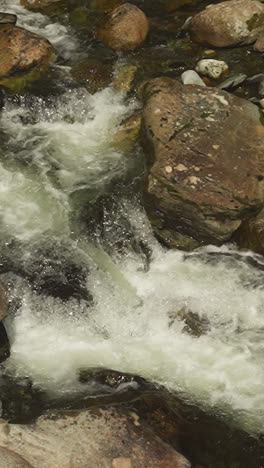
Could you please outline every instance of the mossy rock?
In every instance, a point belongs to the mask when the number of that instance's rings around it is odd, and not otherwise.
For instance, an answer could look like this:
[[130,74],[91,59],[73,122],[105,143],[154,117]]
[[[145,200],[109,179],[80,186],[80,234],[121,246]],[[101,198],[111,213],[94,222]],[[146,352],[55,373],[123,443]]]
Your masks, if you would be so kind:
[[117,149],[123,151],[127,151],[133,148],[138,138],[140,130],[141,124],[141,113],[136,113],[129,117],[124,121],[121,124],[119,129],[114,136],[113,142],[113,146]]
[[71,11],[69,15],[69,20],[72,25],[81,27],[84,26],[90,26],[92,20],[90,11],[85,7],[78,7]]
[[119,91],[121,91],[127,93],[131,91],[132,90],[132,86],[136,76],[137,70],[138,69],[136,65],[127,64],[119,67],[115,73],[115,75],[113,83],[114,87]]
[[0,25],[0,44],[1,52],[0,75],[0,85],[17,92],[21,91],[29,82],[39,79],[46,70],[55,57],[55,52],[48,40],[38,35],[19,27],[9,24]]

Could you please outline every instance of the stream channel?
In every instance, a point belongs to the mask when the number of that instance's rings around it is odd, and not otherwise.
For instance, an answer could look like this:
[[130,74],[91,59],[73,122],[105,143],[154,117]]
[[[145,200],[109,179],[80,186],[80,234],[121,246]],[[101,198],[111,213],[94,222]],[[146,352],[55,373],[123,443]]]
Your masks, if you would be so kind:
[[[46,406],[62,406],[64,402],[98,397],[110,391],[92,378],[80,379],[80,373],[89,373],[89,369],[108,369],[139,376],[156,386],[164,387],[183,401],[224,420],[232,427],[248,435],[257,448],[251,467],[263,467],[264,374],[264,259],[250,252],[238,252],[232,245],[219,248],[208,246],[188,254],[161,246],[154,237],[141,204],[140,193],[144,172],[143,155],[139,146],[125,152],[113,145],[113,138],[121,122],[140,106],[135,97],[116,91],[111,85],[92,94],[83,86],[75,83],[70,74],[71,63],[90,55],[115,68],[129,59],[110,51],[79,27],[70,24],[66,14],[52,17],[27,11],[15,0],[0,0],[0,11],[18,14],[18,25],[49,38],[59,56],[47,75],[20,94],[2,91],[3,105],[0,121],[0,259],[0,277],[8,289],[11,311],[5,323],[11,345],[11,356],[2,364],[0,382],[2,390],[2,415],[15,423],[33,418],[44,395]],[[138,65],[144,77],[166,74],[175,78],[199,56],[200,47],[177,38],[175,31],[193,11],[189,4],[178,11],[175,29],[171,26],[171,13],[148,8],[146,1],[146,13],[152,12],[152,33],[143,49],[132,54],[130,60]],[[249,75],[260,71],[262,58],[250,57],[246,48],[220,51],[218,57],[233,61],[234,72],[243,72],[241,57]],[[176,310],[190,310],[206,321],[206,332],[197,337],[184,331],[185,321],[175,319]],[[136,390],[137,382],[133,379],[117,388],[119,393]],[[239,88],[238,93],[250,92]]]

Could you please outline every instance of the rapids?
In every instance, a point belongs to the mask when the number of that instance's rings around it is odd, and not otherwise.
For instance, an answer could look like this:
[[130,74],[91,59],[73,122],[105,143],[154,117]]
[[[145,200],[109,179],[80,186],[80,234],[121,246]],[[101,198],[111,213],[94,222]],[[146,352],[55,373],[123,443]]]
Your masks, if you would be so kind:
[[[231,246],[219,249],[209,246],[189,255],[176,250],[167,251],[157,243],[138,200],[121,192],[116,195],[117,211],[102,221],[105,231],[111,234],[118,228],[123,233],[128,226],[138,245],[147,245],[148,257],[128,242],[124,249],[115,249],[115,242],[95,240],[85,235],[85,223],[81,215],[85,196],[90,201],[105,193],[116,180],[127,176],[133,156],[117,151],[112,143],[114,134],[123,119],[132,112],[136,104],[110,87],[91,96],[84,88],[74,89],[70,87],[51,99],[38,96],[7,96],[0,120],[1,149],[0,158],[0,244],[3,252],[10,240],[20,245],[19,255],[15,248],[9,252],[9,262],[14,266],[18,260],[26,262],[39,246],[61,245],[58,251],[62,264],[69,252],[73,259],[86,267],[85,286],[93,299],[73,298],[64,302],[57,297],[36,293],[26,279],[13,272],[3,272],[2,279],[8,285],[10,298],[19,298],[19,304],[5,322],[11,343],[11,356],[5,363],[5,369],[12,375],[31,378],[35,385],[55,395],[73,394],[83,390],[84,384],[79,382],[80,369],[105,368],[136,374],[176,392],[185,399],[203,407],[224,413],[240,427],[253,434],[263,432],[264,402],[264,372],[263,363],[264,341],[264,259],[249,252],[239,253]],[[19,14],[19,24],[48,37],[65,59],[73,52],[82,53],[78,40],[70,28],[51,22],[46,16],[27,12],[14,1],[0,0],[1,10]],[[206,332],[198,337],[186,333],[184,321],[174,316],[181,309],[190,310],[208,323]],[[139,171],[135,170],[134,177],[140,177]]]

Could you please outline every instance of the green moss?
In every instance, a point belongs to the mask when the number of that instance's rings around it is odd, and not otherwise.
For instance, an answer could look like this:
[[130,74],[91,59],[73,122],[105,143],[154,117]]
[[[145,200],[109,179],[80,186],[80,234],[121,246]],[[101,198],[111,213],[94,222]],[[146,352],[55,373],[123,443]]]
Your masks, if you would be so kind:
[[53,51],[48,55],[42,63],[42,64],[36,67],[27,73],[11,76],[5,78],[0,81],[0,85],[5,87],[11,90],[11,91],[19,93],[30,83],[39,79],[46,72],[49,67],[49,64],[53,61],[54,55]]
[[251,31],[258,28],[262,26],[264,26],[264,13],[255,13],[247,22],[247,26],[249,31]]

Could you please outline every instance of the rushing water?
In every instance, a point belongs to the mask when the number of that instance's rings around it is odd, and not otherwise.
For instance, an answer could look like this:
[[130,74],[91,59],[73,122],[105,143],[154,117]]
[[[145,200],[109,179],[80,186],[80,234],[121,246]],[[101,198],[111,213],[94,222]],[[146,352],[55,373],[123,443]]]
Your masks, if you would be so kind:
[[[7,254],[10,271],[1,277],[9,286],[10,297],[20,298],[6,324],[13,351],[4,366],[11,374],[30,377],[37,386],[54,394],[71,394],[84,388],[79,379],[80,370],[91,368],[108,368],[139,375],[153,382],[161,384],[204,408],[211,408],[225,413],[241,427],[252,433],[263,432],[264,402],[264,372],[263,363],[264,341],[264,260],[249,253],[239,254],[230,247],[219,249],[208,247],[188,256],[177,250],[166,251],[156,242],[144,213],[137,201],[118,193],[114,211],[100,220],[105,234],[103,243],[85,235],[84,204],[105,193],[112,182],[126,176],[135,155],[125,155],[115,149],[113,137],[122,119],[132,112],[134,105],[110,87],[91,96],[84,88],[66,90],[52,99],[36,96],[7,96],[1,116],[0,127],[2,142],[0,157],[0,225],[2,257]],[[33,288],[29,279],[45,270],[46,277],[55,273],[57,264],[67,267],[69,259],[82,270],[82,282],[87,294],[64,301],[53,295],[41,294]],[[1,8],[18,14],[20,24],[49,38],[65,57],[80,46],[67,27],[51,23],[44,15],[28,13],[16,3],[1,0]],[[176,315],[180,311],[192,311],[206,323],[206,328],[200,337],[187,333],[185,322]],[[113,238],[119,229],[124,236],[128,228],[130,235],[124,248],[117,248]],[[42,261],[41,252],[50,251],[51,261]],[[134,243],[145,248],[135,250]],[[18,274],[23,270],[27,275]]]

